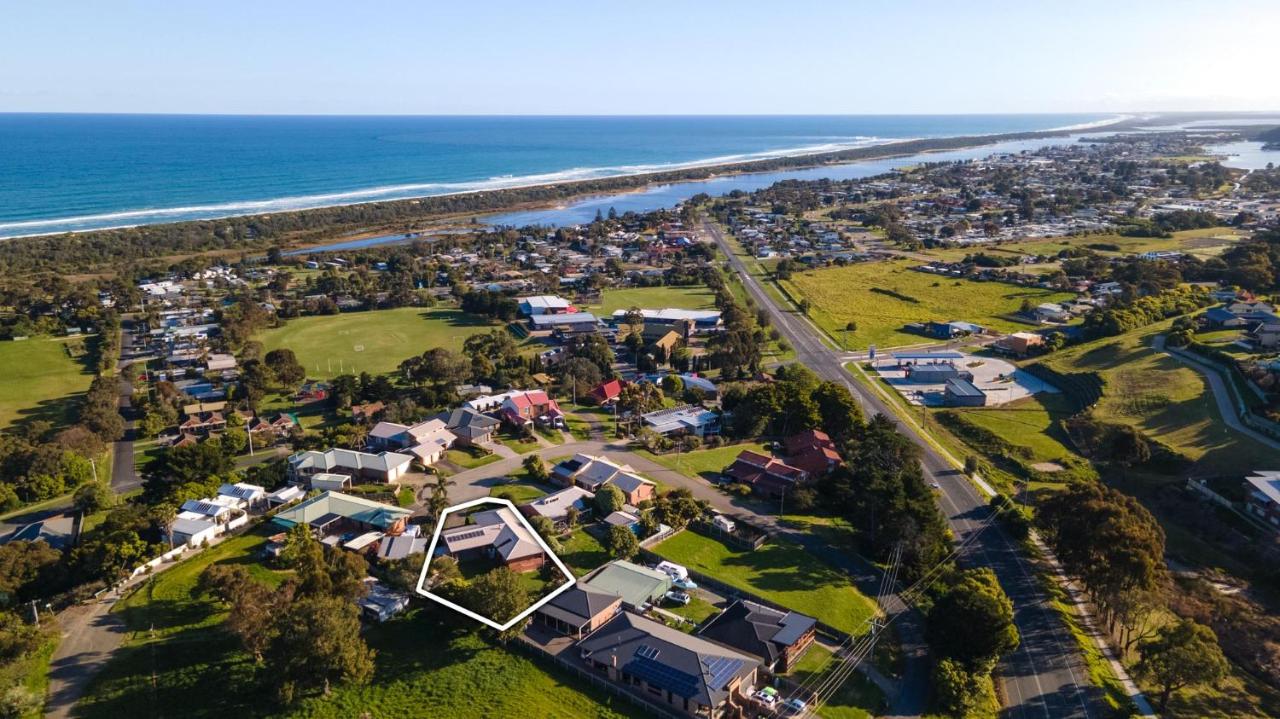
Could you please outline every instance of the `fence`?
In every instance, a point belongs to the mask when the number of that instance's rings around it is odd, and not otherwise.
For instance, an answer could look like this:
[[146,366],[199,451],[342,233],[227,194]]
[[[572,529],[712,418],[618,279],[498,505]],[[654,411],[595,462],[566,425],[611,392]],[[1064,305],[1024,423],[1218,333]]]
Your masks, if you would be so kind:
[[664,719],[684,719],[684,715],[675,712],[668,708],[651,701],[643,696],[630,691],[622,685],[610,681],[607,677],[591,672],[576,664],[560,656],[550,654],[522,638],[510,644],[521,648],[536,660],[546,663],[570,673],[640,708],[649,714]]

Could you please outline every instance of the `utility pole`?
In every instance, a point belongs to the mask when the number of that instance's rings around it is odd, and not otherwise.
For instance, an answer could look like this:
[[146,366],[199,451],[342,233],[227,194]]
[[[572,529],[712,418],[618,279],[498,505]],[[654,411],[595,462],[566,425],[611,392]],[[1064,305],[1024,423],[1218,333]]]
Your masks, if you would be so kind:
[[93,480],[96,484],[98,480],[96,469],[96,462],[94,458],[90,456],[89,460],[91,464],[91,468],[93,476]]

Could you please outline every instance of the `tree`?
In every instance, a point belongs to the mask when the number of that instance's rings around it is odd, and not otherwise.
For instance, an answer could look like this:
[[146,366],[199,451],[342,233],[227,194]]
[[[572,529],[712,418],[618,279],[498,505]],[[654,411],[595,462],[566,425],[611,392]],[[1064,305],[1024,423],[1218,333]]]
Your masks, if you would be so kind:
[[626,498],[623,492],[617,487],[611,484],[606,484],[596,491],[594,500],[596,505],[599,517],[606,517],[610,514],[621,509],[626,504]]
[[116,497],[109,485],[104,482],[95,482],[91,481],[81,486],[75,493],[73,503],[76,510],[84,514],[92,514],[111,507],[115,505]]
[[281,348],[268,352],[262,360],[280,387],[293,388],[301,384],[306,378],[305,368],[299,363],[293,351],[287,348]]
[[523,610],[528,603],[528,594],[518,574],[506,567],[499,567],[473,580],[467,590],[468,606],[474,611],[499,623],[503,623]]
[[530,524],[547,545],[553,553],[560,553],[562,550],[554,523],[549,517],[539,515],[534,517],[530,520]]
[[1002,656],[1016,649],[1020,642],[1019,632],[1013,622],[1013,605],[999,585],[993,572],[989,568],[962,571],[957,579],[935,603],[928,613],[927,636],[930,644],[940,656],[957,660],[971,671],[983,674],[990,672]]
[[433,485],[430,497],[427,502],[426,508],[429,516],[436,522],[440,521],[442,514],[449,506],[448,488],[455,483],[441,475],[437,475]]
[[941,659],[935,667],[933,677],[935,699],[939,709],[954,717],[967,717],[984,705],[995,705],[995,699],[991,692],[991,684],[983,674],[970,671],[960,662],[950,659]]
[[362,637],[358,607],[347,598],[319,595],[305,597],[293,602],[286,610],[278,613],[273,624],[273,635],[264,653],[267,675],[277,682],[282,701],[291,702],[306,690],[320,688],[327,694],[331,682],[364,684],[371,678],[374,668],[374,651],[369,648]]
[[629,559],[637,554],[640,548],[636,535],[629,528],[620,526],[612,526],[606,540],[606,548],[613,557],[620,559]]
[[623,387],[618,395],[617,408],[619,412],[639,415],[655,411],[662,408],[664,400],[663,391],[656,385],[649,382],[633,382]]
[[569,530],[573,530],[578,524],[580,517],[580,513],[577,507],[571,506],[566,509],[565,518],[565,523]]
[[9,606],[15,603],[46,595],[52,591],[63,575],[62,554],[42,541],[15,540],[0,546],[0,605]]
[[709,505],[704,501],[695,499],[687,488],[679,488],[667,492],[661,495],[655,500],[653,508],[658,520],[675,529],[682,529],[690,523],[705,515],[709,510]]
[[531,454],[522,461],[522,465],[525,471],[526,478],[530,481],[538,483],[547,483],[550,479],[550,473],[544,460],[539,456],[535,454]]
[[1215,683],[1227,675],[1228,665],[1212,629],[1189,619],[1183,619],[1160,630],[1156,637],[1143,642],[1139,646],[1141,658],[1136,668],[1137,673],[1155,683],[1160,689],[1157,702],[1159,712],[1164,713],[1171,695],[1182,688],[1193,685]]
[[571,357],[560,364],[559,372],[562,383],[574,399],[587,394],[603,381],[603,374],[597,365],[590,360],[583,357]]

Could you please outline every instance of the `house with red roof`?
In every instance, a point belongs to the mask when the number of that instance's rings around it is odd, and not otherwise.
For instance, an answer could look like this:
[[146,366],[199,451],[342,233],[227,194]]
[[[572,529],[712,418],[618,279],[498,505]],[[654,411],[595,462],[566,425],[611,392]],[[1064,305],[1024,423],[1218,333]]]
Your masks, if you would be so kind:
[[812,477],[823,476],[840,464],[841,460],[834,443],[827,434],[819,430],[808,430],[784,439],[784,444],[788,457],[787,464],[805,471]]
[[597,404],[601,406],[609,406],[616,402],[625,384],[621,379],[612,379],[597,385],[589,394],[592,400]]
[[743,450],[731,465],[724,470],[723,475],[731,481],[751,486],[756,493],[771,497],[777,497],[796,487],[807,483],[810,477],[808,472],[778,459],[750,450]]
[[564,415],[555,400],[550,398],[544,390],[510,391],[500,406],[499,415],[503,421],[520,428],[531,427],[537,425],[557,427],[564,427]]

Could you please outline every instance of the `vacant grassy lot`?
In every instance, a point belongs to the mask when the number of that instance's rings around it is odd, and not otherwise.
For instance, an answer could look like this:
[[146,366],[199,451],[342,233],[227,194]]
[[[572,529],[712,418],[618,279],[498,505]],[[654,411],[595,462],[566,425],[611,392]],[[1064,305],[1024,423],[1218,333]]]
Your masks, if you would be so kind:
[[[905,324],[914,322],[960,320],[1003,331],[1024,331],[1030,326],[1003,317],[1017,312],[1024,300],[1035,304],[1068,300],[1074,295],[1035,288],[1025,288],[997,282],[980,282],[940,277],[907,269],[919,263],[913,261],[871,262],[796,274],[782,285],[795,296],[807,298],[811,303],[810,318],[842,342],[846,342],[844,327],[852,320],[858,329],[847,337],[849,347],[865,348],[872,344],[881,348],[930,342],[926,337],[901,331]],[[914,301],[872,291],[873,288],[897,293]]]
[[865,632],[865,621],[876,611],[874,603],[858,591],[847,575],[808,554],[798,545],[781,540],[770,541],[755,551],[743,551],[691,531],[685,531],[657,545],[653,550],[662,556],[731,585],[751,592],[790,609],[816,618],[844,632]]
[[562,552],[558,555],[573,572],[576,576],[580,577],[609,562],[612,558],[598,539],[584,529],[578,528],[567,538],[561,538]]
[[267,351],[283,347],[293,350],[311,378],[328,378],[341,374],[367,372],[378,374],[394,371],[401,361],[435,347],[442,347],[458,351],[467,337],[499,327],[480,318],[452,309],[398,308],[394,309],[296,318],[288,321],[284,326],[266,331],[258,337]]
[[70,419],[68,413],[75,397],[88,389],[93,377],[83,358],[83,338],[55,339],[37,337],[26,340],[0,342],[0,420],[0,430],[19,422],[40,419],[62,425]]
[[1104,421],[1130,424],[1196,462],[1192,473],[1225,474],[1246,472],[1274,462],[1274,451],[1234,432],[1223,423],[1204,378],[1198,372],[1151,348],[1150,344],[1154,337],[1168,328],[1168,323],[1161,323],[1134,332],[1073,347],[1050,356],[1045,363],[1061,372],[1098,371],[1106,381],[1104,395],[1094,414]]
[[604,290],[602,303],[587,308],[601,316],[609,316],[617,310],[625,310],[634,306],[647,309],[677,308],[682,309],[714,309],[714,295],[706,286],[699,285],[684,287],[646,287]]
[[636,450],[636,453],[649,459],[665,467],[689,476],[700,476],[712,480],[735,459],[740,452],[747,450],[768,454],[769,450],[759,443],[752,442],[682,453],[670,453],[659,455],[651,453],[646,450]]
[[1208,228],[1176,232],[1172,238],[1151,238],[1129,237],[1114,234],[1053,238],[1041,238],[1007,242],[970,248],[953,248],[929,250],[928,254],[949,260],[959,260],[967,254],[981,251],[994,255],[1055,255],[1064,249],[1077,248],[1088,248],[1108,256],[1118,256],[1143,252],[1168,250],[1184,252],[1204,258],[1219,255],[1243,237],[1228,228]]
[[[865,719],[878,715],[886,702],[882,692],[860,672],[853,672],[818,714],[825,719]],[[817,678],[828,672],[834,665],[830,664],[832,652],[816,642],[807,651],[801,660],[792,670],[789,675],[792,680],[802,684],[807,681],[817,682]]]
[[367,629],[366,639],[377,651],[375,680],[366,687],[335,687],[331,696],[310,698],[289,709],[279,708],[263,688],[252,664],[231,637],[217,628],[224,615],[217,604],[191,596],[198,573],[214,561],[244,563],[263,581],[279,582],[285,574],[263,568],[253,555],[265,537],[246,535],[230,540],[157,576],[152,590],[141,590],[118,605],[132,635],[97,677],[77,709],[82,717],[159,716],[209,717],[296,717],[417,716],[480,717],[520,715],[595,718],[643,715],[607,696],[582,686],[573,678],[550,672],[524,656],[491,644],[475,633],[475,624],[459,620],[448,610],[432,608],[414,611],[408,617]]
[[507,498],[514,503],[518,505],[532,501],[546,495],[547,491],[535,484],[521,481],[491,487],[490,496]]

